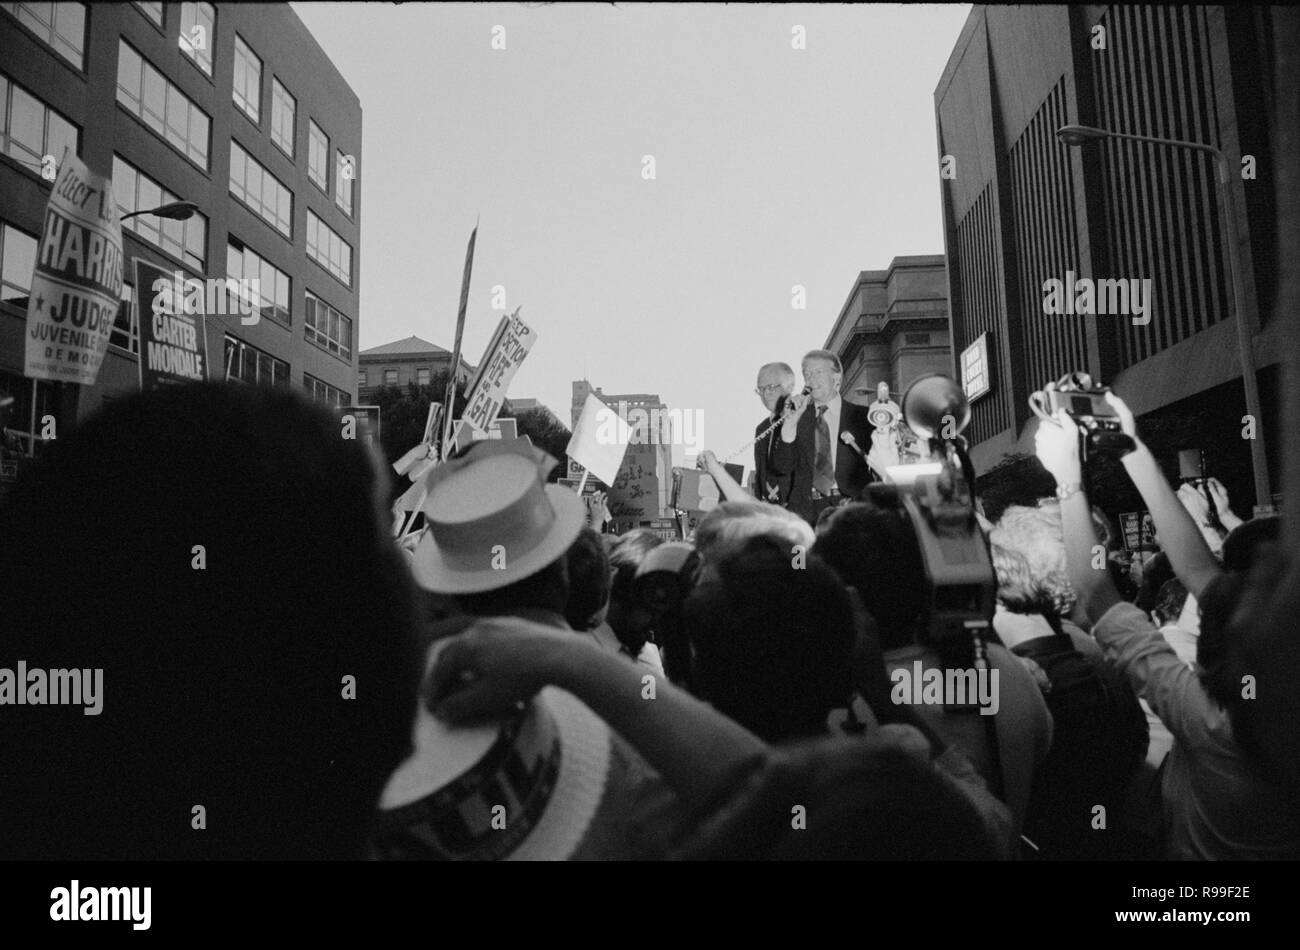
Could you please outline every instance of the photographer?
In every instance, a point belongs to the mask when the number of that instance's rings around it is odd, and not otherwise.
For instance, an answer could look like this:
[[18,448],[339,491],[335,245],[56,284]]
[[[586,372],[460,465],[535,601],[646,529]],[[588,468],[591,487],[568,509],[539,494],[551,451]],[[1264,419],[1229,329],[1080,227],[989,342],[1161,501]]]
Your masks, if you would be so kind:
[[1107,391],[1105,398],[1136,447],[1121,458],[1152,516],[1176,575],[1201,605],[1201,631],[1195,671],[1184,664],[1140,609],[1121,601],[1107,572],[1091,569],[1092,534],[1087,500],[1083,493],[1078,428],[1068,413],[1058,409],[1052,422],[1041,423],[1036,434],[1037,455],[1058,482],[1071,583],[1094,623],[1093,633],[1108,655],[1174,735],[1174,742],[1165,765],[1162,787],[1167,856],[1180,859],[1300,858],[1300,819],[1283,787],[1265,776],[1255,759],[1238,744],[1233,727],[1233,717],[1247,701],[1239,671],[1250,667],[1241,661],[1241,641],[1228,635],[1243,586],[1242,575],[1223,575],[1191,516],[1166,482],[1154,457],[1137,437],[1133,414],[1119,397]]

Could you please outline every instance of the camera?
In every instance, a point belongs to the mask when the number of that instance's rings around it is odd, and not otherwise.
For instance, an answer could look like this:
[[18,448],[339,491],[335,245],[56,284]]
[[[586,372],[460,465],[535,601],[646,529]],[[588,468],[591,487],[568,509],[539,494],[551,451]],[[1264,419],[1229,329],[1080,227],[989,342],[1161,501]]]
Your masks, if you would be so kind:
[[996,592],[996,579],[987,540],[977,522],[974,505],[974,473],[960,432],[970,423],[970,406],[958,382],[946,376],[931,374],[914,379],[903,397],[902,412],[908,427],[921,438],[918,449],[928,445],[929,458],[916,465],[891,466],[889,474],[893,481],[868,485],[868,497],[879,506],[900,508],[912,524],[918,542],[930,593],[928,642],[938,651],[946,669],[987,666],[986,649]]
[[1061,378],[1054,387],[1032,393],[1029,398],[1030,407],[1039,417],[1050,421],[1059,409],[1064,409],[1081,430],[1081,461],[1094,453],[1120,458],[1135,448],[1134,440],[1124,433],[1117,414],[1104,397],[1110,388],[1093,382],[1089,374],[1082,372],[1072,372]]
[[655,641],[660,649],[665,672],[670,681],[686,689],[690,688],[691,650],[685,631],[683,612],[685,602],[696,581],[700,560],[699,554],[694,545],[684,542],[665,542],[649,551],[634,575],[631,592],[633,600],[654,616]]
[[694,546],[684,542],[664,542],[648,552],[634,575],[632,593],[635,600],[653,612],[662,614],[680,608],[691,588],[699,562],[699,556]]

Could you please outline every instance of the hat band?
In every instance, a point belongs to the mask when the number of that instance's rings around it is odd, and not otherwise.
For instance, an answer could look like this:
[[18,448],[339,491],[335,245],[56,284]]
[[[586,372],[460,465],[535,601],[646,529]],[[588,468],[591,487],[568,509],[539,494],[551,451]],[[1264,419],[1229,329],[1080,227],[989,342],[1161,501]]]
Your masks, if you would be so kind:
[[519,847],[539,821],[557,783],[562,755],[560,739],[553,718],[535,703],[505,723],[492,746],[472,768],[452,782],[407,805],[379,812],[372,840],[372,855],[381,860],[501,860]]
[[556,519],[555,512],[539,481],[520,500],[504,509],[472,521],[453,523],[430,520],[434,540],[447,567],[454,571],[466,573],[506,569],[511,561],[522,557],[534,549],[545,539]]

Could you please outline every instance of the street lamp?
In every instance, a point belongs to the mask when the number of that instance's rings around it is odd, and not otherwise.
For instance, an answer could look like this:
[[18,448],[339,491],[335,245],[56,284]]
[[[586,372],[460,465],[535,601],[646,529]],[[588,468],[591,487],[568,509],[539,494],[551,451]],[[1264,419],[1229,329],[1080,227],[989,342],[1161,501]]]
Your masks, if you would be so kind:
[[1118,132],[1082,125],[1064,125],[1054,133],[1062,143],[1070,147],[1079,147],[1108,138],[1127,140],[1194,150],[1213,155],[1218,171],[1221,221],[1221,239],[1233,301],[1239,359],[1241,366],[1247,412],[1254,422],[1251,456],[1257,506],[1271,506],[1272,500],[1251,335],[1245,321],[1245,303],[1238,246],[1234,236],[1236,223],[1235,200],[1231,187],[1231,167],[1225,154],[1216,147],[1203,143]]
[[176,201],[151,209],[133,211],[121,216],[120,221],[139,215],[150,214],[155,216],[183,221],[189,219],[198,209],[198,205],[190,201]]

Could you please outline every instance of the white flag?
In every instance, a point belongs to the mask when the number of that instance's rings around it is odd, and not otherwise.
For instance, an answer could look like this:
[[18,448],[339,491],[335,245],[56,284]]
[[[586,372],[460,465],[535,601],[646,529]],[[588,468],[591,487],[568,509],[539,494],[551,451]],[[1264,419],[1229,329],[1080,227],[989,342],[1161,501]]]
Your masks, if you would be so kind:
[[616,479],[632,434],[631,427],[593,394],[589,392],[566,451],[570,459],[576,461],[607,485],[612,485]]

